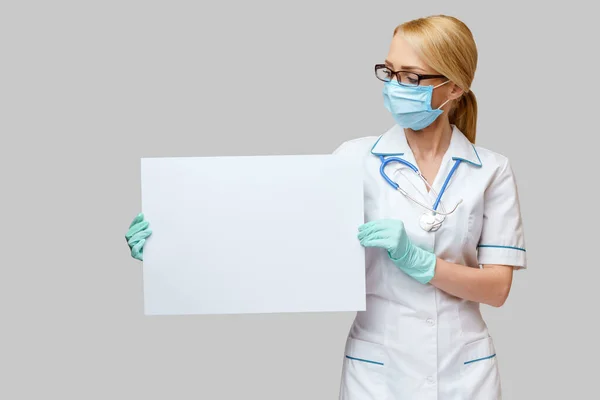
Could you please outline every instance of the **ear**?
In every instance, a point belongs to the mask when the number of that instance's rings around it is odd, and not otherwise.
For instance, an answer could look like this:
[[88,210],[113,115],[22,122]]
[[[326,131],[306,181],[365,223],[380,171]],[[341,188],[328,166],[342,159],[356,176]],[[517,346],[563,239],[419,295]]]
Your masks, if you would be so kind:
[[459,98],[464,94],[464,90],[457,85],[453,83],[450,84],[452,84],[452,88],[449,94],[449,98],[452,100],[455,100]]

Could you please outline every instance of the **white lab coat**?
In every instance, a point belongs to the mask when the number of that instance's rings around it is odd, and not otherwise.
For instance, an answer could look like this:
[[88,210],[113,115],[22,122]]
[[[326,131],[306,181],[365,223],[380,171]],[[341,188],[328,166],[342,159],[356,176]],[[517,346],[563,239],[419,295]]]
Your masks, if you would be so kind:
[[[339,399],[345,400],[501,400],[501,388],[498,367],[500,356],[496,356],[493,340],[481,315],[479,304],[452,296],[432,286],[418,283],[393,264],[383,248],[366,248],[366,311],[358,312],[347,338]],[[459,200],[463,200],[455,212],[447,217],[438,232],[425,232],[418,223],[424,210],[391,187],[380,174],[380,155],[401,157],[417,166],[402,128],[396,125],[380,137],[368,137],[346,141],[334,153],[359,159],[364,167],[365,222],[389,217],[402,220],[412,242],[445,260],[475,268],[485,264],[502,264],[526,268],[526,254],[518,194],[513,172],[506,157],[478,146],[473,146],[459,129],[454,126],[451,142],[432,186],[438,194],[457,157],[462,160],[443,194],[442,202],[448,212]],[[387,174],[413,197],[431,206],[435,199],[418,176],[411,170],[397,163],[390,163],[386,168]]]

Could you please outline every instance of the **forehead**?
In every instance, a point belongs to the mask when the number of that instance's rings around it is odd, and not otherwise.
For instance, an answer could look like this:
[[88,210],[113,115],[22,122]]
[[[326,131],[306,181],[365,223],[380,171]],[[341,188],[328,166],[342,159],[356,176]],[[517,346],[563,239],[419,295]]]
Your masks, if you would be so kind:
[[431,71],[431,69],[418,55],[410,46],[406,40],[401,35],[395,35],[392,39],[386,60],[393,65],[390,66],[396,70],[402,69],[407,66],[417,67],[424,71]]

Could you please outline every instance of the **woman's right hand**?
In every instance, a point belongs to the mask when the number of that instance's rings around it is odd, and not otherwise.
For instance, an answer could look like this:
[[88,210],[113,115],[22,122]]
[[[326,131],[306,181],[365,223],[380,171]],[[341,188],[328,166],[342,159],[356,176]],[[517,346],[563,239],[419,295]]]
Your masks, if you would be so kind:
[[144,215],[140,212],[131,223],[127,232],[125,235],[128,245],[131,251],[131,256],[136,259],[143,261],[143,248],[146,240],[152,233],[152,231],[149,227],[149,222],[144,220]]

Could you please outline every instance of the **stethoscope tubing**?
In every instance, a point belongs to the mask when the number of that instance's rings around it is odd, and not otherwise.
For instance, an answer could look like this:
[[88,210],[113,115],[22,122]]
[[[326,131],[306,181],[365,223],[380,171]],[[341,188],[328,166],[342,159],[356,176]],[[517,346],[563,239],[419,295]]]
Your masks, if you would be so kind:
[[[445,216],[449,215],[455,211],[458,206],[462,201],[462,199],[458,202],[452,210],[448,212],[437,210],[441,202],[442,197],[448,185],[451,178],[462,160],[456,159],[454,164],[443,184],[439,194],[436,193],[436,192],[422,175],[416,166],[409,162],[399,157],[391,157],[385,158],[384,156],[380,156],[381,161],[380,172],[382,176],[388,183],[392,187],[411,200],[425,209],[433,213],[433,215],[437,214]],[[419,177],[426,184],[436,197],[436,200],[432,208],[424,204],[411,196],[387,175],[384,168],[391,162],[398,162],[408,167],[416,173]]]

